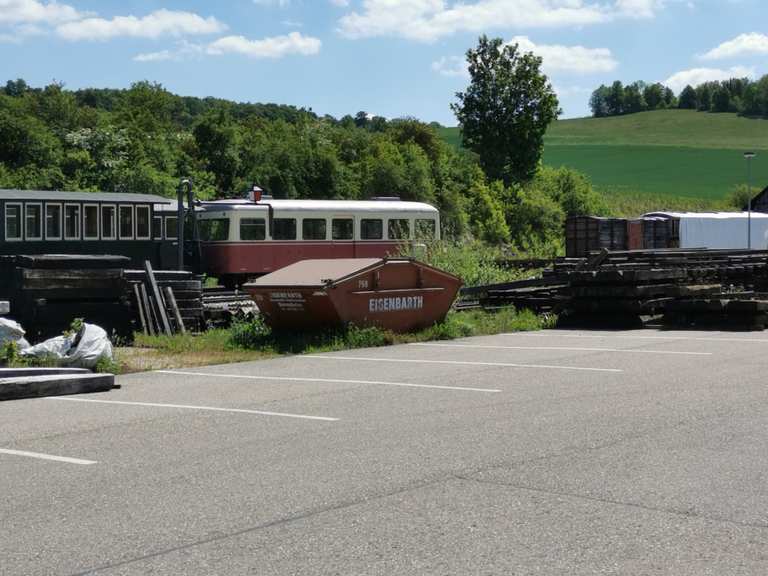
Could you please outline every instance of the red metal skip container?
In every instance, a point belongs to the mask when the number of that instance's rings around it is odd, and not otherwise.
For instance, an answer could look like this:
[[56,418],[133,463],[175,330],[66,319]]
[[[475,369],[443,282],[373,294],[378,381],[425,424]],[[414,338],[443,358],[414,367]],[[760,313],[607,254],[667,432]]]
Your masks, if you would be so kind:
[[326,259],[306,260],[295,263],[245,285],[269,325],[277,329],[307,329],[343,325],[350,323],[360,327],[375,326],[398,332],[404,332],[427,327],[443,319],[449,310],[461,285],[459,278],[415,260],[407,258],[358,258],[354,259]]

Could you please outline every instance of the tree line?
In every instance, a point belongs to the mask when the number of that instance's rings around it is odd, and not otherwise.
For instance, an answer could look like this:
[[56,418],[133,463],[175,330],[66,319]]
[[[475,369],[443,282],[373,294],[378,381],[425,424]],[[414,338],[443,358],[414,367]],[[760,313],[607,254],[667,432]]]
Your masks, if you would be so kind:
[[649,84],[639,81],[625,86],[618,79],[609,86],[601,85],[591,95],[589,105],[594,117],[614,116],[645,111],[674,108],[713,112],[734,112],[749,117],[768,118],[768,74],[755,82],[747,78],[733,78],[722,81],[708,81],[695,86],[688,85],[677,95],[669,88],[660,83]]

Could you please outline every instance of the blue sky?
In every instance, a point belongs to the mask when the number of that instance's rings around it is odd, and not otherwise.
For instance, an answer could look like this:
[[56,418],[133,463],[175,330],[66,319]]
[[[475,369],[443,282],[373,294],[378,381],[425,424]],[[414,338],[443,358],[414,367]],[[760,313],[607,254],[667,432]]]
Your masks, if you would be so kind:
[[588,115],[588,95],[597,85],[617,79],[666,82],[678,91],[687,83],[738,76],[758,77],[768,72],[768,23],[764,11],[766,0],[462,0],[229,0],[225,2],[112,0],[0,0],[0,80],[22,78],[35,87],[58,81],[73,89],[84,87],[126,87],[136,80],[152,80],[181,95],[222,97],[240,101],[285,103],[311,108],[317,113],[339,116],[361,110],[391,118],[407,115],[448,125],[456,124],[448,105],[468,83],[462,57],[482,33],[517,42],[525,49],[541,55],[566,117]]

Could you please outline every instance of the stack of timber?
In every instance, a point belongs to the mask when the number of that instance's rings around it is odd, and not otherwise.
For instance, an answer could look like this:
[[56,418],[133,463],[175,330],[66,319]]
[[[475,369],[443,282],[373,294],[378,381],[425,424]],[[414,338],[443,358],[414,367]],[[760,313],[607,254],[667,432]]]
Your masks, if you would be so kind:
[[253,319],[258,313],[258,308],[249,294],[239,290],[230,290],[224,287],[218,287],[203,288],[203,310],[205,323],[208,328],[225,328],[231,325],[233,321]]
[[619,325],[635,325],[651,317],[663,317],[663,322],[677,326],[718,326],[761,330],[768,322],[768,250],[754,250],[660,249],[655,250],[607,251],[592,252],[588,258],[558,258],[551,269],[545,271],[542,278],[502,284],[467,288],[462,291],[463,300],[459,307],[482,306],[490,310],[508,305],[543,312],[553,311],[561,315],[561,320],[572,325],[608,324]]
[[604,248],[611,250],[623,250],[628,247],[627,230],[627,221],[623,219],[588,216],[577,216],[566,219],[566,255],[571,256],[579,256]]
[[111,335],[126,337],[132,333],[132,313],[130,303],[126,295],[126,285],[122,269],[131,261],[124,256],[102,255],[15,255],[0,257],[0,295],[9,301],[14,312],[13,317],[24,326],[29,336],[36,338],[45,338],[56,335],[67,329],[76,317],[103,327]]
[[203,285],[202,277],[186,271],[154,271],[149,262],[145,262],[145,270],[126,270],[125,274],[130,287],[131,299],[138,322],[137,329],[141,329],[145,334],[154,335],[193,332],[202,331],[205,327],[203,312]]

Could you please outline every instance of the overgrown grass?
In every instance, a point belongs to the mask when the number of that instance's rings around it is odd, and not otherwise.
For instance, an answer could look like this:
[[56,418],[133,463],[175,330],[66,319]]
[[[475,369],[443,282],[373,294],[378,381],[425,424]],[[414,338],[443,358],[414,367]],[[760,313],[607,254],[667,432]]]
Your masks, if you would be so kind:
[[197,366],[268,358],[288,354],[314,353],[435,340],[444,340],[505,332],[537,330],[554,326],[554,318],[539,316],[527,310],[523,311],[507,308],[492,313],[480,310],[464,311],[451,311],[443,321],[416,333],[399,334],[373,327],[350,326],[345,329],[298,333],[272,331],[259,319],[238,323],[228,330],[214,330],[198,335],[148,336],[137,334],[135,343],[140,353],[131,355],[129,349],[120,349],[119,357],[125,371],[137,371],[164,368]]
[[426,251],[421,249],[407,248],[403,250],[402,255],[407,256],[412,256],[428,264],[461,278],[465,286],[472,286],[512,281],[535,276],[538,272],[529,270],[522,270],[500,266],[498,262],[503,259],[513,256],[518,257],[538,257],[534,255],[510,255],[499,247],[490,245],[479,241],[458,242],[442,240],[426,244]]

